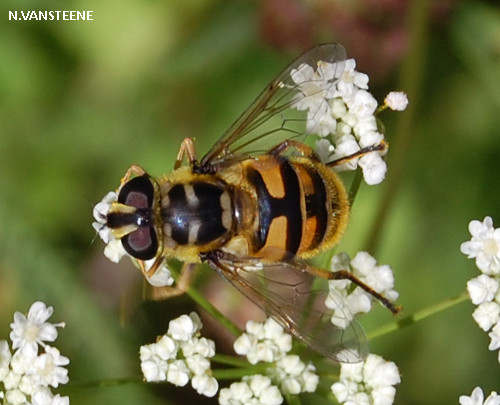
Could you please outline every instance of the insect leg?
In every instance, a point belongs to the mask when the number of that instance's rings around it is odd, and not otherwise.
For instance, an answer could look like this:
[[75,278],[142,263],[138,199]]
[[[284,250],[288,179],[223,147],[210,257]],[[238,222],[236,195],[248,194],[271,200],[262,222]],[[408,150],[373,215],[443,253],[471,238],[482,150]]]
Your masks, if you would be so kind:
[[148,279],[152,277],[163,262],[165,260],[162,254],[158,255],[153,264],[148,268],[146,266],[146,262],[141,260],[137,260],[138,265],[143,275],[146,279]]
[[378,144],[365,147],[354,153],[350,155],[342,157],[333,161],[326,163],[327,166],[332,167],[338,166],[343,164],[351,160],[362,156],[370,152],[377,151],[383,151],[388,148],[387,142],[383,141]]
[[277,156],[283,153],[289,149],[292,148],[296,149],[303,156],[319,161],[319,157],[313,149],[307,145],[303,144],[302,142],[290,139],[288,139],[273,147],[269,152],[270,155]]
[[123,177],[120,181],[120,187],[128,181],[132,175],[139,176],[146,174],[146,172],[143,168],[138,165],[134,164],[135,165],[130,166]]
[[353,274],[346,270],[340,270],[332,272],[325,270],[305,265],[304,269],[311,274],[325,279],[332,280],[339,280],[346,279],[352,282],[374,297],[376,299],[392,312],[395,315],[399,313],[402,308],[399,306],[395,306],[391,301],[381,294],[376,291],[371,287],[359,279]]
[[146,289],[145,294],[147,298],[156,301],[163,300],[184,294],[188,290],[190,285],[193,278],[194,273],[198,264],[196,263],[184,263],[180,273],[179,277],[175,286],[168,286],[156,287],[145,284]]
[[195,165],[198,161],[197,159],[196,152],[192,138],[187,137],[183,141],[179,150],[174,167],[175,170],[180,167],[185,155],[188,160],[191,165]]

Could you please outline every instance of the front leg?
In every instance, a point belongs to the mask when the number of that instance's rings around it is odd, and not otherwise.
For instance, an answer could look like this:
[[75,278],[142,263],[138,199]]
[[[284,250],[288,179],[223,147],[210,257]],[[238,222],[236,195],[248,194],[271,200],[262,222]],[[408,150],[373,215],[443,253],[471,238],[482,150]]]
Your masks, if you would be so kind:
[[338,166],[348,162],[351,160],[361,157],[371,152],[377,151],[380,152],[386,151],[389,145],[383,140],[378,144],[373,145],[365,147],[350,155],[348,155],[326,163],[327,166],[332,167]]
[[196,152],[192,138],[188,138],[190,137],[184,139],[179,150],[174,167],[174,169],[178,169],[181,165],[185,155],[187,159],[190,165],[193,166],[197,165],[198,161],[197,159]]
[[273,156],[277,156],[282,154],[288,150],[288,149],[293,148],[299,152],[302,156],[310,158],[319,161],[319,157],[313,149],[307,145],[301,142],[292,139],[288,139],[273,147],[268,153]]
[[145,292],[146,298],[157,301],[163,300],[181,295],[185,293],[189,288],[191,284],[196,268],[199,264],[197,263],[184,263],[182,268],[178,279],[175,286],[165,286],[157,287],[146,284],[147,289]]
[[133,176],[131,175],[140,176],[147,174],[145,170],[140,166],[135,164],[131,165],[125,174],[120,181],[120,189],[125,183],[129,182],[127,181]]
[[383,295],[374,290],[373,288],[365,283],[359,279],[353,274],[346,270],[338,270],[333,272],[318,268],[313,267],[306,264],[302,264],[302,269],[306,271],[312,275],[318,277],[328,280],[343,280],[345,279],[350,281],[361,288],[369,294],[371,295],[395,315],[399,314],[401,307],[397,306]]

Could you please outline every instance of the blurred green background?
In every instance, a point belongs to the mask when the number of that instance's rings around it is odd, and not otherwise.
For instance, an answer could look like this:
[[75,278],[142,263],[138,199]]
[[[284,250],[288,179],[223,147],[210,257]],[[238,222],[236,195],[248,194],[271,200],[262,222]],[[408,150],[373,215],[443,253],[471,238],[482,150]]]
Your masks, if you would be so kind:
[[[55,307],[54,321],[66,321],[56,346],[69,358],[72,386],[60,391],[70,395],[72,404],[162,404],[182,402],[215,403],[192,394],[192,389],[131,383],[105,387],[76,385],[91,381],[140,376],[138,348],[166,330],[169,319],[194,307],[186,297],[160,303],[140,303],[140,275],[129,263],[111,264],[102,255],[103,246],[91,228],[93,206],[108,191],[116,188],[123,173],[134,162],[156,175],[170,171],[182,138],[194,136],[201,156],[277,72],[302,51],[321,42],[343,42],[350,57],[357,59],[358,69],[370,75],[371,90],[380,101],[392,88],[407,91],[411,102],[407,112],[382,114],[390,144],[387,181],[379,187],[362,186],[354,206],[351,224],[339,249],[352,254],[368,247],[380,263],[392,265],[405,316],[464,292],[466,281],[479,273],[459,251],[460,243],[468,239],[468,221],[490,215],[500,227],[500,9],[496,1],[393,1],[275,0],[247,1],[198,0],[44,1],[3,0],[0,9],[0,339],[7,339],[14,311],[26,311],[36,299]],[[403,378],[396,395],[397,404],[453,404],[479,384],[487,392],[500,389],[498,354],[487,350],[489,338],[472,320],[473,305],[467,302],[372,342],[372,351],[398,364]],[[93,10],[93,21],[8,21],[8,10]],[[380,308],[363,322],[368,332],[393,320],[387,312]],[[223,301],[232,287],[215,283],[214,300]],[[233,313],[240,324],[253,315]],[[125,296],[127,321],[120,322]],[[218,339],[213,325],[205,334]],[[214,283],[211,272],[205,272],[206,283]],[[224,350],[222,337],[216,344]]]

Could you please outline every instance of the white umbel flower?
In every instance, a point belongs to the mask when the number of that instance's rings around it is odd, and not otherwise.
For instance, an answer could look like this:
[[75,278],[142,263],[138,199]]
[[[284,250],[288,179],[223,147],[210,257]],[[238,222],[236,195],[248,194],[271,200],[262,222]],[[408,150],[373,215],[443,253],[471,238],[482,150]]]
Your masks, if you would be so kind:
[[186,364],[185,360],[174,360],[169,363],[166,376],[166,381],[167,381],[177,386],[185,386],[189,381],[190,375],[190,371]]
[[393,91],[389,93],[388,94],[384,101],[386,106],[395,111],[402,111],[406,109],[408,105],[409,102],[406,93],[402,92],[399,92]]
[[394,401],[396,390],[394,386],[401,382],[399,372],[395,363],[386,361],[378,355],[370,354],[364,362],[351,364],[347,363],[341,363],[341,369],[339,381],[335,383],[330,387],[340,404],[362,404],[385,405],[391,405]]
[[171,321],[166,335],[160,337],[156,343],[141,346],[140,351],[141,369],[146,380],[150,382],[167,381],[177,386],[184,386],[190,381],[193,388],[201,395],[212,397],[218,392],[218,382],[212,375],[210,359],[215,355],[215,342],[200,336],[202,325],[200,318],[195,312],[188,315],[183,315]]
[[244,382],[235,382],[228,388],[221,389],[219,396],[219,405],[243,405],[249,403],[253,396],[253,392],[248,384]]
[[10,324],[12,331],[10,334],[13,349],[19,349],[24,357],[34,358],[38,353],[38,345],[44,346],[46,342],[53,342],[57,337],[57,327],[64,327],[64,323],[53,324],[46,321],[50,318],[53,312],[53,308],[46,306],[43,302],[37,301],[30,308],[27,316],[19,312],[14,313],[14,322]]
[[201,322],[198,315],[193,312],[189,315],[182,315],[174,320],[170,321],[168,331],[167,333],[176,341],[188,341],[201,327]]
[[105,195],[101,201],[94,206],[93,213],[94,219],[97,220],[91,224],[101,239],[106,245],[104,250],[104,254],[111,262],[118,263],[124,256],[128,255],[123,246],[120,240],[115,238],[111,229],[107,227],[107,215],[113,203],[117,201],[118,195],[115,191],[110,191]]
[[201,395],[208,397],[213,397],[217,392],[219,387],[216,379],[208,374],[204,373],[205,374],[198,374],[193,376],[192,381],[192,387]]
[[13,389],[15,390],[10,390],[6,392],[5,397],[7,404],[12,405],[25,405],[27,402],[27,398],[25,394],[18,389]]
[[315,367],[311,364],[304,364],[298,355],[287,355],[277,361],[275,366],[276,378],[280,383],[281,393],[296,395],[303,392],[315,392],[320,378],[315,373]]
[[37,385],[44,386],[50,386],[57,388],[59,384],[65,384],[69,381],[68,374],[68,370],[64,367],[69,364],[69,359],[66,357],[60,354],[59,350],[53,347],[48,347],[45,352],[34,359],[31,365],[30,374],[33,375],[32,379]]
[[106,225],[106,218],[109,211],[113,202],[117,201],[118,196],[116,192],[110,191],[105,195],[101,201],[94,206],[93,211],[93,217],[97,221],[92,224],[94,228],[98,233],[99,237],[102,239],[105,244],[108,244],[113,238],[111,231]]
[[[263,362],[270,363],[266,373],[266,380],[257,379],[255,383],[261,381],[266,381],[269,376],[276,386],[271,386],[267,389],[273,392],[279,388],[279,393],[296,395],[305,392],[315,392],[320,378],[315,373],[315,367],[311,364],[306,364],[302,362],[299,356],[287,354],[292,348],[291,336],[285,333],[282,327],[270,317],[262,323],[251,321],[247,322],[246,331],[235,340],[234,347],[236,353],[246,356],[248,361],[252,364]],[[221,398],[225,401],[234,400],[232,388],[228,391],[221,392]],[[260,396],[252,386],[253,395],[255,393],[254,401],[258,397],[262,400],[267,397]],[[270,403],[275,403],[282,396],[273,395]],[[243,388],[247,380],[243,379],[241,383]],[[241,386],[235,384],[234,389]],[[267,402],[254,402],[258,403],[269,403]]]
[[459,401],[460,405],[500,405],[500,397],[495,391],[491,392],[489,396],[484,401],[484,395],[482,390],[480,387],[476,387],[472,392],[471,396],[466,396],[464,395],[460,396]]
[[[398,294],[394,289],[394,278],[392,270],[388,265],[383,265],[377,266],[376,260],[366,252],[360,252],[351,260],[346,253],[340,253],[332,258],[332,271],[341,270],[349,270],[359,279],[371,287],[377,292],[383,295],[392,301],[397,300]],[[357,287],[350,292],[348,287],[352,283],[348,280],[329,280],[329,294],[325,302],[326,306],[333,310],[331,322],[341,328],[346,328],[350,323],[355,315],[371,311],[371,304],[373,300],[372,295],[365,291],[361,287]]]
[[[493,228],[493,219],[487,215],[482,222],[474,220],[469,223],[469,230],[471,234],[471,240],[462,243],[460,248],[462,253],[466,254],[470,258],[475,258],[476,265],[482,274],[477,277],[472,279],[467,282],[467,289],[470,297],[473,304],[478,305],[472,314],[473,318],[482,330],[486,332],[490,331],[489,335],[491,340],[488,350],[496,350],[500,348],[500,274],[500,229]],[[499,363],[500,361],[500,351],[499,353]]]
[[11,405],[15,404],[24,405],[28,404],[35,405],[69,405],[69,398],[51,393],[50,387],[56,388],[60,385],[68,382],[68,371],[66,367],[69,363],[69,359],[63,355],[54,347],[49,346],[46,342],[54,342],[58,336],[57,327],[63,327],[64,323],[53,324],[47,321],[53,314],[53,308],[40,301],[31,305],[27,316],[17,311],[14,315],[14,321],[11,326],[12,353],[9,347],[8,342],[4,340],[0,340],[0,382],[4,392],[0,391],[0,398],[2,402]]
[[500,324],[497,322],[489,334],[489,336],[491,339],[489,347],[489,350],[497,350],[500,346]]
[[9,348],[8,342],[4,340],[0,340],[0,381],[3,381],[9,372],[9,368],[12,356],[12,355]]
[[62,397],[58,394],[54,395],[47,389],[40,389],[32,394],[31,398],[32,400],[31,405],[69,405],[69,397]]
[[[321,142],[316,142],[316,151],[323,161],[333,161],[351,155],[361,148],[384,144],[384,136],[379,130],[375,116],[377,112],[377,101],[368,90],[368,76],[355,70],[356,64],[353,58],[342,62],[334,63],[318,62],[317,67],[304,64],[292,70],[290,76],[295,85],[296,95],[292,100],[292,106],[298,110],[307,112],[307,119],[306,128],[308,133],[315,134],[321,137]],[[367,154],[365,159],[353,158],[344,164],[336,166],[336,170],[355,170],[359,166],[363,170],[363,175],[367,184],[377,184],[383,181],[388,167],[381,158],[387,151],[385,147],[384,150],[371,152]],[[395,110],[405,109],[408,99],[404,93],[392,92],[386,98],[386,105]],[[352,140],[356,145],[356,149],[351,146]],[[349,145],[343,145],[347,140]]]
[[492,301],[497,293],[499,286],[499,282],[495,279],[483,274],[476,278],[472,279],[467,282],[467,288],[470,297],[473,304],[478,305],[484,302]]
[[462,243],[460,248],[462,253],[466,254],[470,258],[475,258],[476,265],[484,274],[491,275],[495,275],[500,273],[500,229],[493,228],[493,219],[487,215],[482,222],[475,220],[471,221],[469,225],[469,230],[472,237],[470,241]]
[[483,302],[474,310],[473,314],[473,318],[482,330],[489,331],[498,321],[500,317],[500,306],[495,302]]
[[168,363],[167,361],[170,357],[163,358],[159,355],[156,344],[151,344],[147,345],[144,345],[140,347],[141,370],[143,374],[145,380],[149,382],[155,382],[162,381],[166,380],[166,372],[168,368]]
[[[151,277],[146,277],[147,281],[154,287],[158,287],[169,286],[173,285],[174,281],[173,277],[172,277],[170,269],[168,267],[165,261],[155,272]],[[154,263],[156,259],[152,259],[146,262],[146,269],[149,269]]]
[[230,385],[230,387],[221,389],[219,397],[219,405],[260,405],[278,405],[282,404],[284,399],[277,386],[273,385],[270,378],[262,375],[253,375],[244,377],[241,382],[236,382]]
[[245,355],[251,364],[255,364],[259,362],[272,362],[281,357],[291,350],[292,339],[290,335],[286,334],[281,326],[270,317],[264,323],[260,323],[252,321],[248,321],[246,325],[246,332],[239,336],[234,343],[234,348],[237,354]]
[[387,171],[387,165],[386,163],[377,152],[371,152],[359,158],[359,165],[363,170],[365,182],[369,185],[373,185],[381,183],[384,179]]

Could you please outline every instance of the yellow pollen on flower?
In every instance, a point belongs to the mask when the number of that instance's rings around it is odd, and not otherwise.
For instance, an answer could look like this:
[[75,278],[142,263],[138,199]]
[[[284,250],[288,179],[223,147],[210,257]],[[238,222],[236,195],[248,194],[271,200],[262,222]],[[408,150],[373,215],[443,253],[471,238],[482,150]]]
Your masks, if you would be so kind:
[[497,255],[499,248],[498,250],[498,245],[494,239],[493,238],[489,238],[484,241],[483,248],[485,254],[489,256],[493,256]]
[[51,361],[47,361],[43,368],[38,369],[38,374],[45,377],[50,375],[54,371],[55,367],[54,363]]
[[36,341],[39,334],[40,329],[39,326],[35,325],[31,325],[26,329],[25,338],[26,340],[30,342],[32,342]]

